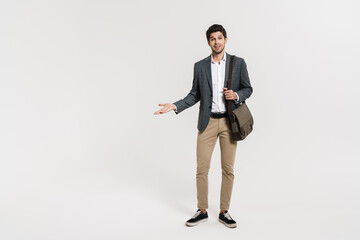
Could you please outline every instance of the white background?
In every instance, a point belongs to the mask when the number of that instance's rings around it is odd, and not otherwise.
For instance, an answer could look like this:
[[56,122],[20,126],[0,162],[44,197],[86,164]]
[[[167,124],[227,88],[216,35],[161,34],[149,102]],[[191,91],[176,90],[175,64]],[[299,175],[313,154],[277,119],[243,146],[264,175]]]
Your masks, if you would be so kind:
[[[359,144],[360,126],[359,10],[360,2],[351,0],[197,1],[79,1],[8,1],[0,0],[0,238],[6,240],[55,239],[78,240],[107,239],[225,239],[289,239],[326,240],[359,239],[360,209]],[[238,223],[237,229],[228,229],[217,221],[220,195],[221,173],[218,144],[214,151],[209,177],[209,221],[190,229],[183,224],[196,212],[195,157],[198,104],[180,114],[153,115],[161,102],[174,102],[186,96],[191,87],[194,63],[211,54],[205,35],[207,28],[214,23],[222,24],[228,32],[227,52],[245,58],[254,92],[247,102],[255,118],[254,132],[243,142],[239,142],[235,167],[235,179],[230,214]]]

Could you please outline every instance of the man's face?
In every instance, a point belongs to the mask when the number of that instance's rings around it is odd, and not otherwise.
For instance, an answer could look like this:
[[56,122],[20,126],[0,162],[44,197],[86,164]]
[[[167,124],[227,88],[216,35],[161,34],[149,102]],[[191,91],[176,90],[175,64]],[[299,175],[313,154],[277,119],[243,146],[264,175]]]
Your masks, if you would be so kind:
[[227,41],[227,38],[224,38],[223,33],[219,31],[217,32],[211,33],[210,36],[208,43],[208,44],[211,48],[213,53],[215,54],[219,54],[225,49],[225,45]]

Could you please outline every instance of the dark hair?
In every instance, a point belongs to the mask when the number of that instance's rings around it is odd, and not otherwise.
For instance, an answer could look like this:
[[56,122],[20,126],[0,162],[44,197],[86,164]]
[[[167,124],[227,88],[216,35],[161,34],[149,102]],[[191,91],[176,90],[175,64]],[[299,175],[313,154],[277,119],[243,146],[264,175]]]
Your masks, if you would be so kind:
[[219,31],[223,34],[224,38],[227,38],[227,34],[226,31],[222,25],[216,24],[212,24],[214,25],[210,26],[206,32],[206,36],[208,41],[209,41],[211,33],[213,33]]

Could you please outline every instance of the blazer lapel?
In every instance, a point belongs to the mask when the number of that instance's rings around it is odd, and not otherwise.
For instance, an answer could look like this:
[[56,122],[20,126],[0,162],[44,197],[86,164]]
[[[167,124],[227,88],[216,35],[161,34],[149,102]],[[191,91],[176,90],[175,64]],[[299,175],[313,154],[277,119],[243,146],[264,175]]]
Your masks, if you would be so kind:
[[226,59],[225,74],[224,87],[227,88],[228,80],[228,75],[230,63],[230,59],[231,55],[226,52]]
[[211,93],[212,91],[212,82],[211,67],[211,54],[205,61],[205,70],[206,74],[210,89],[211,89]]

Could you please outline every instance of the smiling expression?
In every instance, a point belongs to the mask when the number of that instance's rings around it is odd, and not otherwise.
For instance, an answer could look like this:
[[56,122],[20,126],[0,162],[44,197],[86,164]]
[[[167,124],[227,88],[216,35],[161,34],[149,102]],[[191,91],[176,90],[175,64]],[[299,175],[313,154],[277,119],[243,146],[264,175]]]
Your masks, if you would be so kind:
[[216,54],[220,54],[225,49],[225,45],[227,42],[227,38],[224,38],[222,32],[218,31],[210,34],[210,38],[209,39],[208,44],[211,48],[213,53]]

